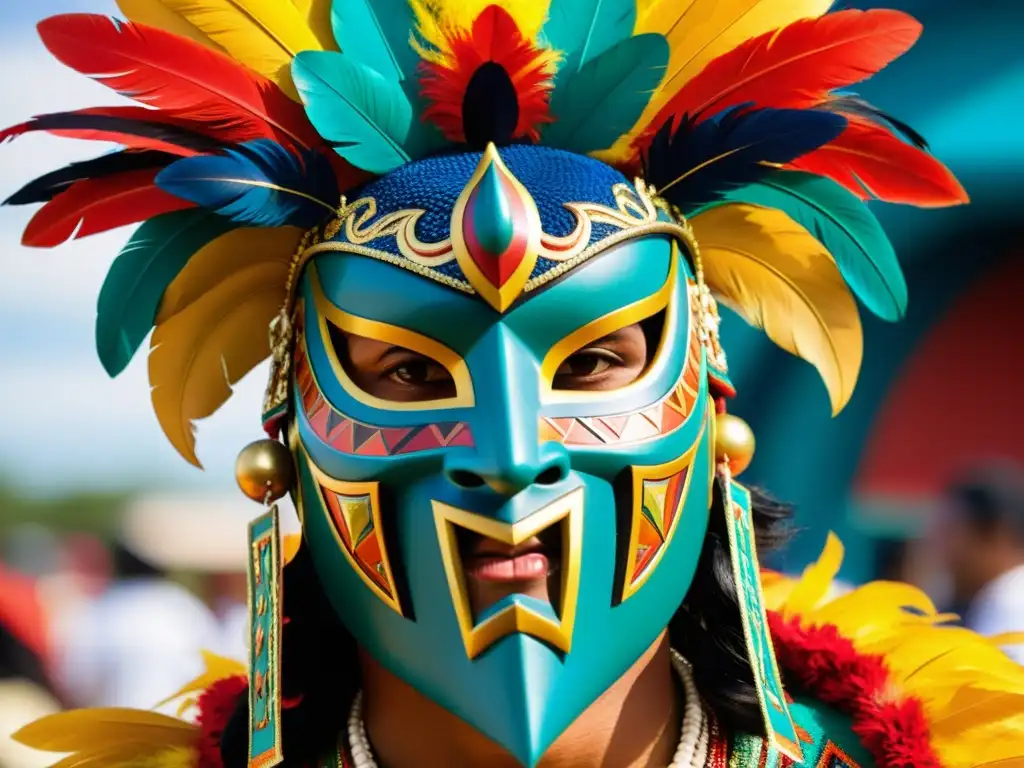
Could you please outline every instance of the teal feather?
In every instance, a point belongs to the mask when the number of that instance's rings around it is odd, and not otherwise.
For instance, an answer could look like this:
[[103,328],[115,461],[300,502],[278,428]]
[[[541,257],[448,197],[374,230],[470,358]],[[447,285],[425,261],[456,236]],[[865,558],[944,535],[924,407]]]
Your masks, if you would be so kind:
[[636,5],[634,0],[552,0],[542,34],[547,46],[563,53],[558,76],[565,76],[578,70],[594,58],[632,34],[636,18]]
[[667,40],[659,34],[644,34],[624,39],[557,83],[551,98],[551,111],[556,121],[545,127],[542,144],[583,154],[606,149],[634,126],[664,75],[670,52]]
[[356,167],[374,174],[384,174],[405,164],[411,159],[406,147],[413,125],[413,109],[399,82],[390,81],[374,70],[340,53],[319,51],[304,51],[297,55],[292,64],[293,79],[305,106],[308,117],[321,136],[333,145],[339,155]]
[[791,171],[776,171],[756,183],[726,192],[721,202],[742,202],[781,210],[814,235],[833,255],[841,273],[853,292],[869,310],[884,320],[893,321],[900,319],[905,312],[908,298],[906,282],[894,249],[880,224],[865,204],[843,187],[828,179],[807,173]]
[[117,376],[128,364],[152,328],[164,292],[194,254],[207,244],[237,226],[222,216],[196,208],[157,216],[142,224],[117,256],[108,272],[98,298],[96,325],[96,345],[101,362],[111,377]]
[[332,22],[334,35],[341,51],[375,70],[390,81],[415,80],[415,74],[420,58],[409,42],[416,24],[409,0],[334,0],[332,7]]

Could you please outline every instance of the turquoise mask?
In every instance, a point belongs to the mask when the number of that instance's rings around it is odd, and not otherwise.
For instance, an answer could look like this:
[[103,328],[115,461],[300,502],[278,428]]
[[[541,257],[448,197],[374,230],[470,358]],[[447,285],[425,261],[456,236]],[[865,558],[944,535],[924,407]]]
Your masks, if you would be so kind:
[[[344,625],[380,664],[532,766],[557,737],[659,637],[687,594],[705,537],[714,467],[706,362],[690,296],[696,295],[688,233],[638,185],[594,160],[533,146],[440,157],[413,164],[370,185],[311,241],[298,295],[292,445],[298,457],[302,522],[320,579]],[[364,391],[351,374],[338,340],[346,334],[370,338],[431,358],[449,375],[452,387],[441,399],[396,403]],[[559,390],[554,374],[571,355],[609,334],[637,323],[654,324],[647,366],[636,380],[612,392]],[[516,592],[475,610],[466,566],[467,542],[510,548],[542,541],[552,572],[547,600]],[[544,183],[556,172],[566,181]]]

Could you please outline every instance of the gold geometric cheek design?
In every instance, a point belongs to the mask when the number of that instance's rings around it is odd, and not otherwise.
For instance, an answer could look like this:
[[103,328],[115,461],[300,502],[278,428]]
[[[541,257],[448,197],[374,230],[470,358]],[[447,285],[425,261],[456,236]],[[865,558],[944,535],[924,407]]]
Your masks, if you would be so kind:
[[[468,658],[473,659],[502,638],[518,632],[532,636],[565,653],[570,651],[579,593],[584,495],[581,487],[514,523],[504,523],[489,517],[453,507],[438,501],[432,503],[442,558],[462,638]],[[510,605],[478,624],[474,622],[462,559],[459,552],[457,529],[461,528],[511,546],[518,545],[556,524],[560,526],[562,549],[560,604],[556,611],[559,620],[554,621],[516,603]]]
[[692,480],[694,458],[699,447],[707,425],[707,415],[700,432],[692,446],[682,456],[668,463],[656,466],[631,466],[631,520],[629,541],[626,553],[620,603],[624,602],[641,588],[654,571],[671,542],[679,523]]
[[[474,394],[468,366],[463,358],[444,344],[410,330],[350,314],[336,306],[326,297],[314,265],[310,269],[311,286],[319,323],[319,330],[334,376],[349,395],[359,402],[381,410],[400,411],[431,410],[474,406]],[[410,350],[438,363],[447,370],[455,385],[455,394],[448,398],[422,401],[402,402],[378,398],[360,388],[350,377],[339,359],[330,337],[328,322],[347,333]]]
[[388,555],[388,550],[382,526],[378,482],[347,482],[331,478],[315,465],[303,447],[300,452],[319,488],[321,501],[339,546],[349,564],[376,596],[400,615],[404,615],[402,609]]

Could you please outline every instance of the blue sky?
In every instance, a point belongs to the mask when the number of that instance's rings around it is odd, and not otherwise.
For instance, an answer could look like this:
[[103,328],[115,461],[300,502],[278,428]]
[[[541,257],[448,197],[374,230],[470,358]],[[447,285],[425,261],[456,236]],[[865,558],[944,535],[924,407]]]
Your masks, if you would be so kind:
[[[48,250],[20,247],[20,234],[36,207],[0,208],[0,391],[5,439],[0,440],[0,476],[32,491],[55,492],[73,488],[113,488],[125,486],[156,486],[169,490],[233,491],[233,461],[242,445],[261,436],[259,416],[266,369],[260,368],[239,384],[230,404],[200,426],[198,452],[207,469],[201,473],[180,458],[163,437],[150,405],[145,352],[141,352],[121,376],[110,381],[95,356],[93,338],[96,299],[108,266],[130,234],[131,228],[91,237]],[[63,67],[45,52],[34,30],[36,20],[57,13],[79,11],[117,14],[113,0],[41,0],[0,3],[0,125],[6,127],[37,114],[119,102],[116,94]],[[43,136],[26,136],[0,147],[0,200],[31,179],[68,162],[101,154],[106,148],[91,143]]]

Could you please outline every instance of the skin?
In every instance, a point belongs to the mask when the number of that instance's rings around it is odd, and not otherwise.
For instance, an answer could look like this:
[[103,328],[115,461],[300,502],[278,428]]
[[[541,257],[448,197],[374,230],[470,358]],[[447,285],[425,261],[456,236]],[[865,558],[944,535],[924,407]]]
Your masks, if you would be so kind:
[[[640,659],[566,730],[544,755],[540,768],[566,768],[584,765],[623,768],[651,768],[670,764],[678,740],[682,708],[681,695],[672,670],[666,633],[662,634]],[[494,768],[517,768],[517,762],[502,748],[361,653],[365,703],[365,721],[378,763],[386,768],[410,768],[424,764],[424,755],[429,755],[431,763],[456,768],[485,765]],[[454,382],[444,366],[417,353],[371,339],[349,335],[345,339],[346,367],[354,382],[372,395],[398,402],[440,399],[454,395]],[[502,550],[492,542],[472,539],[465,544],[472,607],[476,612],[514,591],[549,600],[558,561],[539,539],[527,542],[513,550]],[[605,391],[615,390],[637,379],[650,361],[647,340],[640,324],[618,330],[576,352],[555,372],[554,389]],[[496,572],[483,566],[503,559],[521,564],[511,578],[512,567]]]

